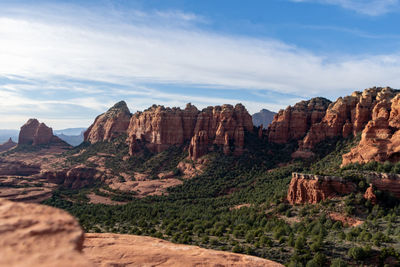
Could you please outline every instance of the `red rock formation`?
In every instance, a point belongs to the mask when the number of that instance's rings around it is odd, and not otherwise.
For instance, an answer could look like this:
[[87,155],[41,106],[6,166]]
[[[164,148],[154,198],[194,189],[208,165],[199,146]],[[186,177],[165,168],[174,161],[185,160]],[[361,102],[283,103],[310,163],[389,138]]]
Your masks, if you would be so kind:
[[396,174],[382,173],[370,172],[366,172],[365,175],[370,184],[374,186],[377,190],[392,192],[395,197],[400,198],[400,175]]
[[16,203],[4,199],[0,199],[0,227],[1,231],[0,246],[0,266],[57,266],[61,267],[74,266],[94,266],[81,252],[84,238],[84,234],[78,222],[70,215],[64,211],[47,206],[34,204]]
[[330,101],[324,98],[314,98],[308,101],[302,101],[296,104],[292,107],[290,106],[284,110],[280,110],[271,123],[268,128],[268,138],[270,142],[279,143],[285,143],[294,140],[298,140],[304,137],[307,133],[312,125],[320,122],[324,116],[327,108],[330,103]]
[[372,110],[372,117],[362,132],[361,142],[348,153],[344,155],[342,165],[346,165],[350,163],[366,163],[372,161],[376,161],[383,162],[387,160],[395,162],[400,160],[400,125],[398,116],[400,109],[400,95],[395,95],[396,92],[387,88],[385,88],[378,92],[376,99],[376,103]]
[[16,146],[18,144],[14,142],[13,142],[11,138],[8,138],[10,139],[6,142],[0,145],[0,152],[3,152],[8,150]]
[[43,123],[39,123],[38,119],[29,119],[27,123],[22,126],[19,134],[19,138],[18,145],[40,145],[57,144],[68,145],[57,137],[53,135],[52,129],[48,127]]
[[370,188],[369,186],[364,194],[364,198],[368,200],[370,200],[370,201],[374,206],[377,202],[377,198],[374,192],[373,186],[371,183]]
[[209,146],[207,132],[203,130],[193,136],[189,147],[189,157],[194,160],[196,160],[207,153],[208,151],[208,144]]
[[344,194],[348,194],[356,190],[356,186],[354,183],[348,182],[339,177],[329,176],[308,175],[306,174],[293,173],[291,182],[289,188],[287,198],[290,204],[318,203],[318,202]]
[[181,145],[192,140],[189,150],[193,159],[197,159],[208,151],[208,146],[214,144],[219,145],[224,147],[224,152],[228,154],[232,149],[236,155],[243,152],[244,144],[244,131],[252,131],[253,127],[251,117],[243,105],[239,104],[234,107],[231,105],[226,105],[206,108],[199,112],[196,107],[190,104],[183,110],[176,108],[165,108],[162,106],[153,106],[149,109],[143,112],[138,112],[132,116],[128,130],[128,143],[130,146],[131,155],[135,150],[137,139],[146,142],[149,149],[155,152],[160,152],[172,145]]
[[121,134],[125,133],[129,125],[131,114],[125,102],[121,101],[117,103],[106,112],[100,115],[96,118],[94,123],[85,131],[84,136],[84,140],[91,143],[95,143],[101,141],[109,141],[114,138]]
[[76,166],[75,168],[58,171],[43,171],[39,176],[47,179],[49,182],[61,185],[68,188],[74,189],[78,189],[86,186],[91,185],[97,180],[103,180],[103,174],[95,169],[83,166]]
[[25,163],[21,161],[12,160],[12,161],[0,158],[0,175],[8,175],[27,176],[37,174],[40,172],[40,165],[28,164]]
[[154,105],[146,111],[135,113],[132,117],[127,131],[128,133],[128,143],[130,146],[131,155],[134,149],[132,149],[137,139],[145,142],[150,150],[156,152],[160,152],[172,145],[179,145],[184,144],[185,141],[189,141],[193,135],[193,131],[198,113],[198,109],[190,104],[188,104],[184,110],[177,108],[166,108],[162,106],[158,106]]

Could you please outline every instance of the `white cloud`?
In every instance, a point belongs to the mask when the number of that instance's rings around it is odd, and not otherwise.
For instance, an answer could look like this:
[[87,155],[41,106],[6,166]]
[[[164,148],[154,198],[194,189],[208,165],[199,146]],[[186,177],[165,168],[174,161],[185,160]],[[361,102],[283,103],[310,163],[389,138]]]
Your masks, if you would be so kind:
[[[218,34],[214,32],[201,30],[196,23],[207,23],[204,18],[176,11],[151,13],[133,12],[128,15],[117,13],[97,15],[87,10],[73,9],[64,6],[62,10],[31,8],[29,12],[25,10],[0,11],[0,109],[31,117],[32,112],[46,118],[44,111],[50,111],[57,105],[64,108],[65,121],[74,121],[69,114],[75,107],[91,109],[91,113],[83,112],[79,121],[84,121],[110,106],[114,101],[133,96],[128,101],[133,111],[151,103],[182,106],[184,102],[192,102],[201,106],[216,104],[243,102],[252,113],[264,107],[277,109],[293,103],[293,98],[286,98],[278,103],[272,103],[264,98],[257,100],[235,97],[203,96],[201,91],[192,89],[191,94],[173,93],[166,89],[153,89],[140,86],[147,83],[164,85],[171,84],[185,85],[190,89],[193,85],[208,88],[248,90],[254,92],[272,91],[307,98],[313,96],[337,96],[347,94],[355,89],[360,89],[376,85],[400,87],[400,54],[350,56],[346,55],[333,57],[314,53],[276,40]],[[9,128],[3,117],[0,121],[0,128]],[[1,82],[2,77],[20,82]],[[36,98],[29,96],[37,92]]]
[[362,14],[364,14],[372,16],[376,16],[391,12],[392,12],[396,9],[398,10],[400,4],[399,0],[291,0],[294,2],[316,2],[324,4],[337,5],[343,8],[350,9]]

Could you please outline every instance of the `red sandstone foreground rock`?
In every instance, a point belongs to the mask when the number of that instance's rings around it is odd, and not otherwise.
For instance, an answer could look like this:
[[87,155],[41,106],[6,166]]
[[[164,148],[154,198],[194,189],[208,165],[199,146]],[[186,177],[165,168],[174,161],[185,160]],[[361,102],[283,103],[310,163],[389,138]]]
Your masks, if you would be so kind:
[[0,145],[0,152],[3,152],[8,150],[16,146],[18,144],[14,142],[13,142],[11,138],[8,138],[10,139],[6,142]]
[[339,177],[329,176],[323,176],[293,173],[287,196],[287,200],[288,200],[290,204],[299,204],[312,203],[314,204],[327,199],[350,193],[356,190],[356,185],[343,179]]
[[80,266],[84,267],[94,265],[81,253],[83,242],[84,234],[77,221],[70,215],[64,211],[46,206],[34,204],[17,203],[0,199],[0,227],[1,231],[0,246],[0,266],[60,266],[58,267]]
[[42,267],[51,266],[67,267],[108,266],[246,266],[284,266],[268,260],[250,256],[205,249],[194,246],[180,245],[154,238],[141,236],[110,234],[84,234],[77,221],[66,212],[52,207],[36,204],[16,203],[0,198],[0,229],[1,233],[0,244],[0,266],[38,266]]
[[85,131],[84,136],[84,140],[93,143],[101,141],[109,141],[114,138],[121,134],[125,133],[129,125],[131,114],[125,102],[121,101],[117,103],[106,112],[100,115],[96,118],[94,123]]
[[127,141],[131,156],[144,145],[150,150],[154,152],[160,152],[174,145],[184,145],[189,144],[189,158],[196,160],[207,153],[215,145],[221,146],[226,154],[233,153],[237,155],[241,154],[244,149],[244,141],[245,131],[253,131],[253,126],[252,119],[243,105],[239,104],[235,106],[229,105],[225,105],[205,108],[201,111],[191,104],[187,104],[186,109],[174,108],[166,108],[163,106],[154,105],[145,111],[136,113],[131,116],[125,102],[120,102],[108,111],[96,118],[95,122],[85,133],[85,141],[93,143],[101,141],[108,141],[125,132],[128,136]]
[[280,267],[284,265],[267,260],[251,256],[244,255],[206,249],[195,246],[191,246],[171,243],[167,241],[150,237],[129,235],[109,234],[86,234],[83,251],[87,257],[100,266],[162,266],[166,267],[209,266],[234,266],[251,267],[255,266],[274,267]]

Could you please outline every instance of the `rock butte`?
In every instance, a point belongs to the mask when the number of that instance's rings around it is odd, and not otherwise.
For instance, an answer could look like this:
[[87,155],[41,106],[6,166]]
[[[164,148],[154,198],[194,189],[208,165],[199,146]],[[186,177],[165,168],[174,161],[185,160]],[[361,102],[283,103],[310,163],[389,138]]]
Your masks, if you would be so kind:
[[155,238],[140,236],[112,234],[84,234],[77,221],[66,212],[52,207],[36,204],[16,203],[0,198],[0,227],[1,231],[0,248],[0,266],[39,266],[43,267],[50,266],[70,267],[75,266],[181,266],[262,266],[279,267],[283,265],[267,260],[250,256],[219,251],[204,249],[195,246],[179,245]]
[[95,121],[84,134],[86,141],[93,143],[101,141],[108,141],[117,136],[123,134],[128,136],[127,140],[131,156],[144,144],[150,150],[154,152],[160,152],[174,145],[184,145],[189,144],[189,158],[196,160],[211,150],[213,145],[217,145],[222,146],[225,153],[228,154],[233,153],[237,155],[241,154],[244,149],[244,141],[245,131],[253,131],[252,119],[243,105],[239,104],[235,106],[229,105],[225,105],[205,108],[201,111],[191,104],[187,104],[186,109],[174,108],[166,108],[163,106],[154,105],[147,110],[131,115],[124,101],[118,103],[107,112],[97,117]]
[[32,146],[41,145],[47,145],[62,146],[69,147],[69,145],[53,134],[52,128],[47,127],[44,123],[39,123],[38,119],[30,119],[21,127],[19,135],[18,145],[34,145]]

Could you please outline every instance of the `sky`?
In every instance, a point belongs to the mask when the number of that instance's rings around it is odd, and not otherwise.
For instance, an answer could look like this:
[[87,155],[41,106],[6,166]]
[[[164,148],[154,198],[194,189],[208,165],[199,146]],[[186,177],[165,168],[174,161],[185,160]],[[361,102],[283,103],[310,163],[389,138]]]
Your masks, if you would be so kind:
[[212,105],[243,103],[251,114],[265,108],[275,111],[319,95],[332,100],[358,90],[378,86],[400,87],[400,0],[192,0],[71,0],[67,1],[23,0],[0,0],[0,129],[17,129],[30,118],[37,118],[55,129],[74,127],[88,127],[98,115],[120,100],[126,101],[132,113],[145,109],[153,104],[183,107],[190,101],[200,109]]

